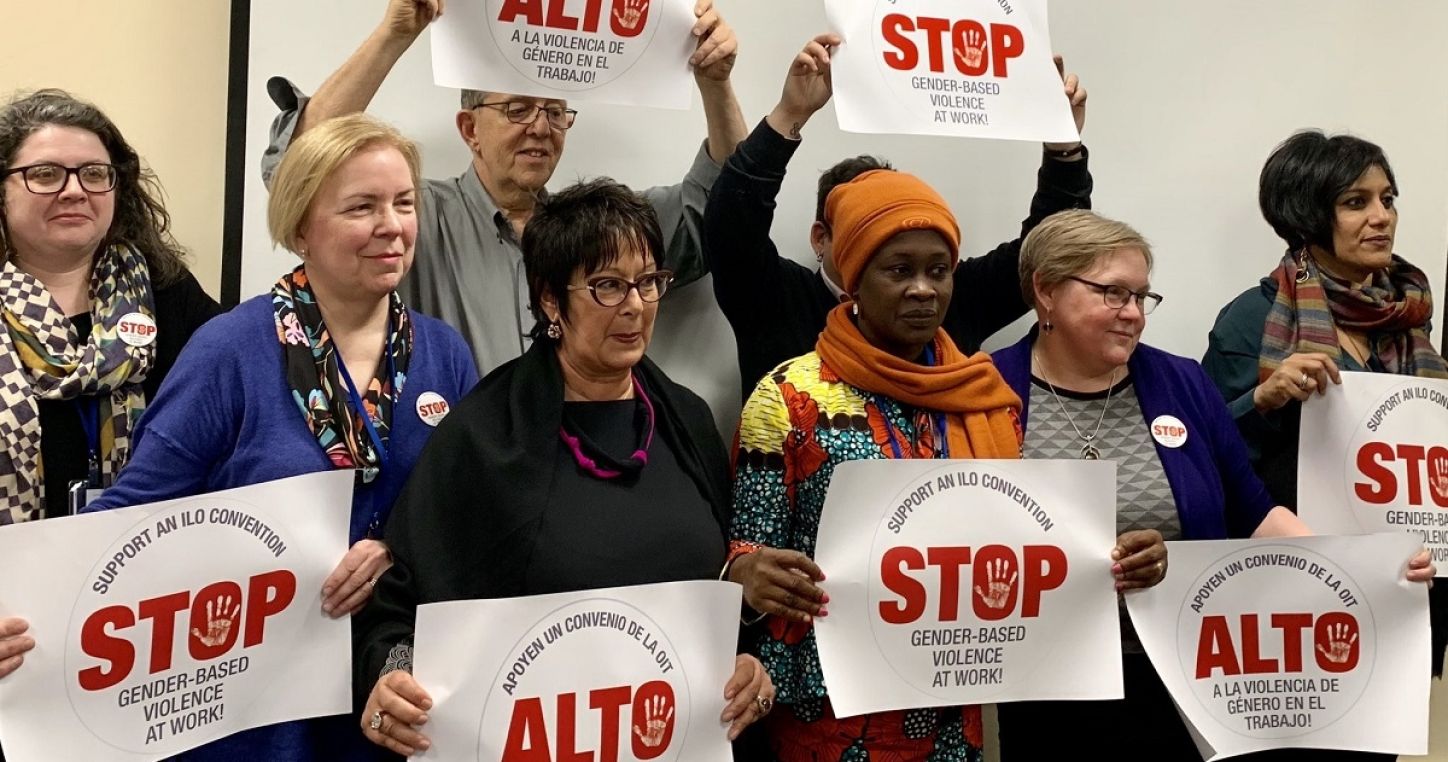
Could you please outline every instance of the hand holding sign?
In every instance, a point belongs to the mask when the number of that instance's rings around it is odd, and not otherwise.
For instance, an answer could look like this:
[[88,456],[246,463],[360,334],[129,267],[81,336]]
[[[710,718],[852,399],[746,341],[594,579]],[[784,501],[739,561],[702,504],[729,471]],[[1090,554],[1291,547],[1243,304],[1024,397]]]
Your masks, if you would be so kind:
[[738,43],[735,33],[714,8],[713,0],[697,0],[694,11],[697,20],[692,29],[692,33],[699,41],[695,52],[690,59],[690,64],[694,66],[696,78],[721,82],[728,80],[736,60]]
[[391,556],[385,544],[377,540],[363,539],[354,544],[323,585],[323,611],[334,618],[346,616],[360,609],[371,596],[377,579],[392,566]]
[[1268,379],[1257,386],[1253,392],[1253,402],[1258,411],[1264,413],[1281,408],[1293,400],[1306,401],[1314,391],[1324,395],[1329,384],[1341,384],[1341,378],[1335,361],[1324,353],[1295,353],[1284,360]]
[[741,654],[736,657],[735,670],[724,690],[724,697],[729,702],[721,716],[722,721],[731,722],[727,738],[732,742],[750,724],[761,719],[773,703],[774,691],[771,679],[759,660],[751,655]]
[[1120,535],[1111,555],[1114,562],[1112,572],[1117,580],[1116,587],[1118,592],[1133,589],[1150,587],[1158,583],[1166,576],[1167,552],[1164,539],[1158,530],[1131,530]]
[[1433,583],[1433,579],[1436,574],[1436,568],[1431,559],[1431,552],[1426,548],[1421,550],[1410,559],[1405,577],[1408,581],[1426,583],[1431,587]]
[[24,634],[29,629],[26,620],[16,617],[0,618],[0,679],[13,672],[22,664],[24,658],[23,654],[34,648],[35,642],[33,638]]
[[[1058,73],[1061,76],[1065,95],[1071,106],[1072,115],[1078,134],[1083,131],[1086,118],[1087,91],[1080,83],[1078,76],[1074,73],[1066,74],[1063,57],[1058,54],[1052,56]],[[1045,143],[1044,147],[1048,150],[1062,151],[1071,149],[1080,144],[1080,140],[1072,143]]]
[[824,604],[828,603],[828,596],[813,583],[824,580],[824,574],[810,558],[801,552],[765,547],[736,559],[730,569],[729,580],[744,586],[744,601],[756,611],[806,623],[811,622],[814,616],[826,616]]
[[446,0],[390,0],[384,20],[384,27],[396,36],[413,40],[433,21],[442,15]]
[[779,102],[767,118],[771,127],[781,134],[793,139],[800,139],[800,128],[820,109],[829,101],[832,95],[832,80],[830,66],[831,50],[842,42],[838,35],[828,33],[819,35],[809,41],[791,63],[783,88]]
[[374,743],[405,757],[428,749],[431,741],[415,728],[428,722],[426,710],[431,708],[432,700],[411,673],[401,670],[395,670],[384,675],[374,686],[364,707],[361,724],[364,736]]

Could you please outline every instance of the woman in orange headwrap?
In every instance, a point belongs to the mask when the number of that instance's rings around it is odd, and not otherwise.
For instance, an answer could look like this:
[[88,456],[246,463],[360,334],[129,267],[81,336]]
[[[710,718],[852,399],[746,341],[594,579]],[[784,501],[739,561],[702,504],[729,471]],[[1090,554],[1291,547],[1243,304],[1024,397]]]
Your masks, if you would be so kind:
[[833,256],[845,290],[853,300],[833,310],[813,352],[786,362],[759,382],[744,408],[737,455],[730,579],[745,586],[745,600],[766,621],[749,634],[755,652],[770,670],[782,709],[765,720],[772,760],[978,760],[982,743],[978,706],[889,712],[842,719],[833,716],[821,676],[812,628],[813,616],[827,616],[828,598],[814,583],[824,578],[812,557],[826,489],[835,465],[849,460],[891,458],[1017,458],[1020,452],[1019,401],[984,353],[965,357],[940,327],[951,297],[960,233],[956,221],[937,192],[909,174],[877,169],[837,187],[828,198],[825,217],[833,235]]

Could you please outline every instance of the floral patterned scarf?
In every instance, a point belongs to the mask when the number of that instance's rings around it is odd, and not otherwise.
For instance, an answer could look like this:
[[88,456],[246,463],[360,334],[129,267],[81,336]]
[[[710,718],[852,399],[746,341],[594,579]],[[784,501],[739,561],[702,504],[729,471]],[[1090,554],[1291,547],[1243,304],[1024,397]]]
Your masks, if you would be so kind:
[[[335,468],[357,468],[360,483],[371,483],[379,473],[384,459],[350,400],[349,390],[342,376],[342,365],[302,265],[278,280],[271,291],[278,339],[284,349],[287,382],[307,425]],[[395,403],[400,396],[408,373],[413,341],[413,330],[409,315],[395,291],[389,296],[390,328],[384,352],[374,377],[357,390],[383,448],[387,448]]]

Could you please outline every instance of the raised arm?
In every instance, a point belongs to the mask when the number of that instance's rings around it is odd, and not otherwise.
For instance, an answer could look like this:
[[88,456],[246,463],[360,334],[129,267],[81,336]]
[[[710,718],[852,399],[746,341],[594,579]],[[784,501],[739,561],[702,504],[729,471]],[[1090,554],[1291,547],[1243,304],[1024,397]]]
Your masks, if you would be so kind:
[[428,25],[442,14],[445,0],[389,0],[384,19],[362,44],[318,89],[302,111],[294,136],[329,118],[364,111],[396,63]]

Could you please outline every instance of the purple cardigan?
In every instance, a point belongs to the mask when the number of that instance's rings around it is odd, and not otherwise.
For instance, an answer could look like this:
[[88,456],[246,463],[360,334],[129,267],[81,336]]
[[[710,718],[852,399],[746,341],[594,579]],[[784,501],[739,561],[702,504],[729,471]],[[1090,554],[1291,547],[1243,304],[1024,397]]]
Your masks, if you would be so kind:
[[[1140,343],[1127,364],[1146,425],[1166,414],[1181,420],[1188,432],[1184,445],[1173,449],[1156,442],[1157,452],[1174,496],[1185,540],[1248,538],[1275,505],[1265,487],[1253,471],[1246,450],[1226,404],[1205,371],[1194,361]],[[1022,399],[1021,424],[1028,427],[1031,347],[1036,335],[1035,329],[1013,346],[994,352],[992,358],[1005,380]]]

